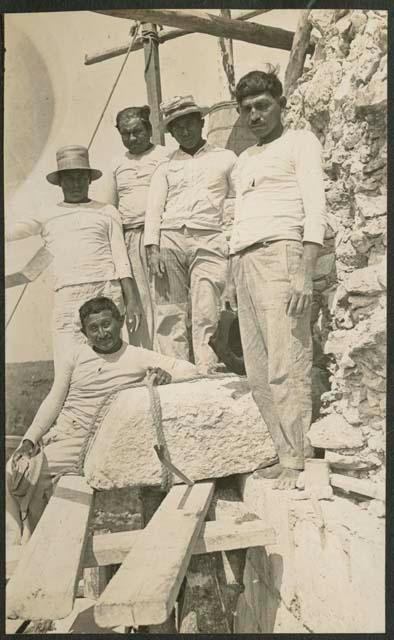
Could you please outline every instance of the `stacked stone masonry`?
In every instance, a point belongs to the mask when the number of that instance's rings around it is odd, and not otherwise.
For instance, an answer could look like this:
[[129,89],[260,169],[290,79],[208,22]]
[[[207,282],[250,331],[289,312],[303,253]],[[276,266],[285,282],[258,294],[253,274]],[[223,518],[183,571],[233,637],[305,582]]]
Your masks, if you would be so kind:
[[314,446],[324,448],[331,466],[343,473],[358,477],[368,477],[377,482],[384,482],[385,449],[386,363],[386,319],[387,127],[387,12],[368,10],[312,10],[310,16],[315,52],[288,101],[286,120],[289,127],[311,129],[322,141],[327,201],[330,224],[334,229],[338,286],[326,292],[326,303],[330,313],[321,313],[317,327],[324,342],[324,353],[331,358],[331,390],[324,394],[320,418],[311,426],[310,437]]

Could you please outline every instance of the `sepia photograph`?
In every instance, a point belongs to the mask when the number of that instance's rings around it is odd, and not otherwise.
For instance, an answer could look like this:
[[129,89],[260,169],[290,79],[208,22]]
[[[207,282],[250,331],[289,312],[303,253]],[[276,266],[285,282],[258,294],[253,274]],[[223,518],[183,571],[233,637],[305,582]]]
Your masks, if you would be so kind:
[[128,8],[3,12],[4,52],[3,86],[5,433],[4,503],[5,537],[5,634],[385,634],[386,575],[387,129],[388,10],[372,8],[314,9],[314,2],[292,9]]

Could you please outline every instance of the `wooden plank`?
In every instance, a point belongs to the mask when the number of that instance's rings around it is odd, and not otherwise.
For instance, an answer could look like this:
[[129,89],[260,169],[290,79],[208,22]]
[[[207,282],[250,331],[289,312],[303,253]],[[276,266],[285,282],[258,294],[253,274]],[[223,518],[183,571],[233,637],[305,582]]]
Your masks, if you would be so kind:
[[[230,518],[226,521],[220,521],[207,522],[202,525],[199,537],[193,551],[193,555],[200,555],[206,553],[246,548],[260,546],[272,545],[276,543],[276,534],[274,529],[266,528],[264,524],[260,519],[239,523]],[[83,565],[85,569],[90,568],[121,564],[136,543],[139,538],[144,535],[144,530],[135,530],[135,531],[104,534],[94,536],[88,540],[84,557]],[[22,547],[18,545],[7,549],[6,556],[6,577],[10,578],[14,572],[21,556]]]
[[123,625],[137,627],[142,625],[161,624],[168,618],[173,608],[195,544],[197,540],[214,491],[215,482],[201,482],[191,487],[179,486],[173,487],[130,552],[120,568],[111,581],[95,607],[95,619],[99,625],[105,627]]
[[335,487],[347,492],[352,492],[367,497],[379,499],[383,501],[385,500],[385,491],[383,487],[368,480],[360,479],[342,475],[340,474],[330,474],[330,484]]
[[142,25],[142,33],[145,37],[144,44],[145,74],[148,102],[151,110],[150,119],[152,126],[152,140],[154,144],[165,145],[164,133],[161,128],[161,119],[160,104],[162,99],[160,69],[159,52],[159,45],[156,25],[149,23]]
[[[89,65],[110,59],[127,53],[130,45],[130,42],[125,43],[118,46],[109,48],[95,53],[85,55],[84,65]],[[172,29],[163,29],[158,35],[159,44],[163,44],[168,41],[193,33],[194,32],[176,28]],[[235,20],[243,21],[272,10],[258,10],[256,11],[243,11],[234,17]],[[138,35],[130,51],[136,51],[142,49],[144,45],[144,41],[142,37]]]
[[48,619],[54,620],[64,618],[72,611],[75,594],[77,589],[88,530],[88,524],[92,503],[93,491],[81,476],[65,476],[60,479],[54,494],[43,514],[30,540],[23,549],[23,553],[13,576],[6,587],[7,615],[31,620]]
[[285,74],[284,83],[284,92],[286,96],[289,96],[295,88],[296,82],[302,74],[307,53],[310,42],[310,35],[312,26],[308,19],[311,10],[301,10],[296,30],[289,59]]
[[198,10],[146,9],[129,9],[125,10],[95,11],[102,14],[120,18],[141,20],[143,22],[148,22],[175,27],[195,32],[204,33],[218,37],[226,37],[268,47],[291,51],[294,33],[280,28],[237,20],[233,20]]

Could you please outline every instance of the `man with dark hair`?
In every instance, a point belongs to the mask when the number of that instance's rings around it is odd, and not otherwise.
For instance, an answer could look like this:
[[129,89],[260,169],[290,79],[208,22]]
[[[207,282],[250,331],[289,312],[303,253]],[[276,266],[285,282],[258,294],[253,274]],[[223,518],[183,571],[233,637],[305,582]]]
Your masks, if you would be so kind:
[[165,384],[177,379],[190,378],[198,375],[194,365],[167,357],[153,351],[132,346],[122,341],[121,334],[124,317],[111,299],[99,297],[85,302],[79,312],[83,332],[87,338],[87,344],[77,346],[74,352],[64,354],[64,358],[56,363],[54,383],[48,395],[41,405],[21,444],[7,465],[6,494],[7,524],[8,540],[19,541],[22,533],[22,520],[19,501],[13,492],[15,474],[26,466],[26,461],[31,462],[33,468],[43,444],[42,468],[36,479],[36,485],[26,508],[30,530],[34,529],[52,492],[54,482],[62,475],[75,469],[82,446],[96,414],[104,399],[115,391],[143,380],[148,370],[155,370],[157,384]]
[[129,107],[122,110],[116,116],[116,127],[121,137],[123,144],[127,151],[115,159],[112,165],[110,189],[108,200],[118,208],[122,221],[124,236],[129,258],[139,294],[140,302],[141,321],[138,330],[129,335],[130,344],[147,348],[153,348],[154,332],[154,311],[151,298],[149,279],[144,242],[144,228],[148,189],[152,175],[159,164],[164,160],[168,153],[165,148],[159,145],[155,146],[151,141],[152,127],[149,119],[150,113],[150,107],[146,105],[141,107]]
[[246,371],[255,401],[269,429],[278,453],[279,463],[269,470],[260,472],[266,477],[277,478],[276,487],[280,489],[294,489],[300,471],[304,468],[304,457],[312,453],[305,434],[309,430],[311,415],[311,373],[312,357],[310,319],[313,275],[318,252],[323,242],[326,225],[325,202],[320,142],[309,130],[284,130],[281,115],[286,103],[279,78],[271,71],[253,71],[241,78],[236,87],[236,95],[241,115],[257,139],[257,144],[241,153],[234,171],[236,190],[235,216],[230,245],[231,256],[226,298],[234,308],[238,302],[239,321]]
[[217,358],[209,343],[218,323],[221,296],[224,290],[228,249],[227,241],[222,229],[222,216],[224,200],[231,195],[231,173],[237,157],[232,151],[212,146],[203,138],[203,109],[196,104],[192,96],[177,97],[161,105],[163,125],[180,145],[158,168],[153,176],[149,191],[145,230],[145,244],[148,250],[148,259],[151,270],[155,277],[157,332],[157,347],[163,353],[185,359],[189,359],[189,343],[187,331],[187,321],[190,290],[193,348],[195,361],[202,371],[214,371],[217,365]]
[[102,171],[90,167],[88,149],[79,145],[69,145],[59,149],[56,154],[57,170],[46,175],[48,182],[61,188],[65,200],[55,205],[46,207],[10,225],[6,231],[6,241],[17,240],[40,234],[54,259],[55,290],[54,307],[54,346],[55,356],[70,347],[76,341],[83,341],[79,326],[78,309],[84,301],[99,295],[107,295],[126,308],[127,326],[131,334],[139,325],[138,300],[125,245],[118,212],[112,205],[89,199],[90,182],[101,177]]

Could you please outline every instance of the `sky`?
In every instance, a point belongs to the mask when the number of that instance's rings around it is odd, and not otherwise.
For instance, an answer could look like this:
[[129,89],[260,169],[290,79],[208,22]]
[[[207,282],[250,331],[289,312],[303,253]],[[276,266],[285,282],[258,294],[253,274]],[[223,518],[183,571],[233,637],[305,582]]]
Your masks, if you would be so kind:
[[[4,169],[5,199],[5,222],[26,216],[36,209],[61,201],[61,191],[47,182],[44,175],[56,169],[55,158],[56,149],[67,144],[88,144],[123,60],[121,56],[93,65],[84,65],[84,56],[129,41],[130,21],[85,11],[5,15]],[[220,73],[216,38],[203,34],[191,34],[160,45],[160,64],[163,101],[175,95],[193,95],[199,104],[209,107],[221,101],[225,94],[220,88]],[[6,362],[18,362],[52,359],[51,338],[52,278],[50,268],[28,287],[6,332]],[[131,53],[90,151],[91,165],[107,173],[113,157],[122,153],[123,146],[114,126],[116,112],[127,106],[145,104],[147,100],[144,76],[144,56],[142,50]],[[236,80],[252,69],[260,68],[267,62],[280,66],[279,76],[283,79],[289,54],[284,51],[233,41]],[[31,258],[42,243],[39,237],[6,244],[6,274],[20,269]],[[253,19],[257,22],[292,30],[296,27],[299,10],[275,10]],[[22,289],[18,287],[6,291],[6,319],[10,315]],[[98,180],[90,192],[91,197],[99,199],[103,183]],[[166,138],[166,146],[174,142]]]

